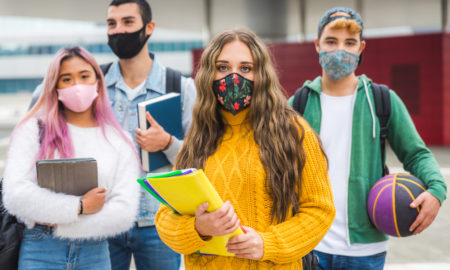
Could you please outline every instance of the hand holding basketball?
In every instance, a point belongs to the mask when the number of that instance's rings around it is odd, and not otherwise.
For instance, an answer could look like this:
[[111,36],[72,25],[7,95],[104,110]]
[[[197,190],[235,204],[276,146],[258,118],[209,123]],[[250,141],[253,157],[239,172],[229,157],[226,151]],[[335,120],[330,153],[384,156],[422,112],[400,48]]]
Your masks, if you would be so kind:
[[419,214],[412,225],[410,226],[409,230],[415,235],[420,233],[430,225],[434,220],[438,213],[440,206],[440,201],[429,192],[425,191],[418,196],[410,205],[411,208],[415,208],[421,205]]
[[[372,188],[369,193],[367,204],[367,208],[369,216],[373,224],[377,229],[386,234],[397,237],[405,237],[414,234],[411,230],[421,224],[420,231],[414,232],[417,233],[427,227],[432,221],[437,213],[433,201],[426,195],[420,195],[426,193],[426,185],[419,179],[410,174],[400,173],[387,175],[378,180]],[[428,210],[419,220],[420,213],[422,213],[424,205]]]

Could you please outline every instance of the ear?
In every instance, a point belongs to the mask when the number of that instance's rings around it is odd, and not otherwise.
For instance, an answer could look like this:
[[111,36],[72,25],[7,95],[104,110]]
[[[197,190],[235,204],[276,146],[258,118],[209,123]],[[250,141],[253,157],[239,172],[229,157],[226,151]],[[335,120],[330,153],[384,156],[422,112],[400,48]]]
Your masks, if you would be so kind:
[[155,23],[153,20],[151,21],[148,23],[147,22],[146,29],[146,35],[151,35],[153,32],[155,28]]
[[319,43],[319,39],[317,37],[314,39],[314,43],[316,50],[316,52],[319,53],[320,51]]
[[364,50],[366,46],[366,42],[364,40],[362,41],[361,42],[359,53],[361,54]]

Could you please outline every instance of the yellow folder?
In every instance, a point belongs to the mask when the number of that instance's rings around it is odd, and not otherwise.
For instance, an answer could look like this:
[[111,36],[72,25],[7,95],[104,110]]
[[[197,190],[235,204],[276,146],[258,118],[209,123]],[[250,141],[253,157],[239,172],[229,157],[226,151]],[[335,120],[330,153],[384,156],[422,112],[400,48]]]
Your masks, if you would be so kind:
[[[158,195],[174,210],[182,215],[189,215],[194,216],[198,206],[205,202],[209,202],[208,212],[213,212],[222,206],[223,202],[219,195],[202,170],[200,169],[187,174],[183,174],[175,176],[152,178],[147,178],[143,180],[148,182],[156,193],[151,195]],[[238,235],[243,234],[242,228],[238,228],[235,232],[224,236],[217,236],[212,238],[204,247],[198,251],[202,254],[208,254],[226,256],[234,256],[234,254],[228,253],[225,247],[231,237]]]

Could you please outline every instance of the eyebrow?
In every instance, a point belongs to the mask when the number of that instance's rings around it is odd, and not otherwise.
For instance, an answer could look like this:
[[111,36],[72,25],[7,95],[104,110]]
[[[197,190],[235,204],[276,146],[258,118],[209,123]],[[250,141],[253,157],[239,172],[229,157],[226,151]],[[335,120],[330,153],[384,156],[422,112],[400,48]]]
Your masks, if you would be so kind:
[[[325,37],[325,40],[339,40],[335,37]],[[354,38],[348,38],[344,40],[347,41],[351,41],[358,42],[358,40]]]
[[[216,60],[216,63],[229,63],[229,61],[223,60]],[[247,61],[241,61],[240,64],[252,64],[253,66],[253,62]]]
[[134,16],[125,16],[127,17],[122,17],[121,20],[135,19],[137,18]]
[[[119,19],[121,20],[136,19],[136,17],[134,16],[127,16],[125,17]],[[110,22],[114,22],[117,20],[113,18],[109,18],[105,21]]]
[[[64,76],[69,76],[72,74],[70,73],[62,73],[64,74],[60,74],[58,78],[60,78]],[[83,70],[79,72],[78,73],[82,74],[80,73],[84,73],[88,72],[88,73],[92,71],[90,71],[86,69],[87,70]]]

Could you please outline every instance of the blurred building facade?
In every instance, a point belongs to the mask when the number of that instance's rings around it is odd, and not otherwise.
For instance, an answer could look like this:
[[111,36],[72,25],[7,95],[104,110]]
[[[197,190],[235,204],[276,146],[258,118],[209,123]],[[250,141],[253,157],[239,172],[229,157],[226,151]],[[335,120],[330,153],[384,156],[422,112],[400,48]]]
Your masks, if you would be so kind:
[[[264,39],[271,46],[282,84],[289,95],[307,79],[312,79],[321,73],[312,41],[317,36],[317,24],[324,11],[335,6],[346,6],[357,10],[364,19],[364,37],[368,42],[361,67],[357,71],[358,75],[364,73],[378,82],[387,84],[402,97],[426,143],[438,145],[450,145],[450,79],[445,76],[450,70],[450,38],[446,33],[448,29],[448,0],[248,0],[149,0],[157,27],[149,43],[150,50],[156,52],[164,64],[179,69],[186,74],[192,73],[202,47],[215,34],[225,29],[247,26]],[[52,56],[61,46],[82,45],[94,54],[100,64],[115,59],[106,43],[106,10],[110,0],[43,0],[37,1],[15,0],[0,0],[0,22],[3,26],[0,35],[0,93],[32,89],[40,82]]]

